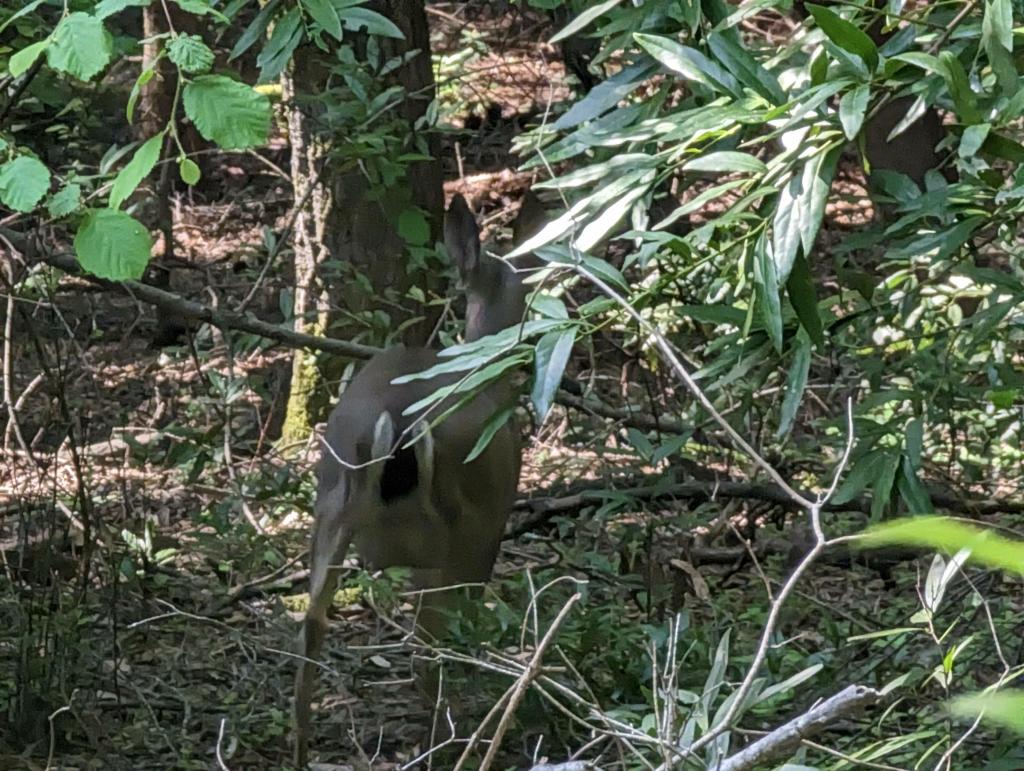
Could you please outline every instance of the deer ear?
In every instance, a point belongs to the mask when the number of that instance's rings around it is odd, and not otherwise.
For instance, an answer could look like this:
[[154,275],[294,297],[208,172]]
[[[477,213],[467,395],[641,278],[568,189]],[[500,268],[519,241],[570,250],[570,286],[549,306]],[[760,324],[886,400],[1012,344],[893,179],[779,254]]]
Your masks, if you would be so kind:
[[476,270],[480,260],[480,233],[474,216],[462,195],[456,195],[452,200],[445,217],[445,245],[451,258],[457,267],[464,281]]
[[528,190],[523,197],[518,214],[513,224],[513,241],[516,246],[520,245],[539,232],[546,222],[546,212],[543,205],[538,197],[532,190]]

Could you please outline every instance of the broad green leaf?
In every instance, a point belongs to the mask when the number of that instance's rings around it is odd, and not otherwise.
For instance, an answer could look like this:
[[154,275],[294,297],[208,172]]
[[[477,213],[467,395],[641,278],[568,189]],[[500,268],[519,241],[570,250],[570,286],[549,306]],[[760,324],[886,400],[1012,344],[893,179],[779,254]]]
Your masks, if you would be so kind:
[[365,29],[367,34],[396,39],[404,39],[404,34],[391,20],[379,13],[365,8],[357,7],[350,7],[340,13],[344,28],[355,33]]
[[693,48],[685,46],[667,37],[634,32],[634,38],[641,47],[663,66],[689,80],[702,84],[714,91],[742,97],[742,90],[737,80],[722,67],[708,59],[705,55]]
[[948,50],[942,50],[939,55],[939,60],[942,66],[942,70],[956,113],[963,123],[970,125],[982,122],[982,116],[977,104],[977,96],[971,88],[967,74],[961,62],[953,52]]
[[185,72],[191,74],[201,74],[209,71],[214,62],[214,53],[203,41],[198,35],[178,34],[167,45],[168,56],[171,61]]
[[807,333],[811,341],[820,346],[824,345],[823,330],[814,283],[807,260],[802,254],[798,254],[793,264],[792,270],[786,284],[788,297],[803,328]]
[[567,190],[586,186],[603,178],[612,176],[620,169],[655,168],[659,162],[658,157],[640,153],[625,153],[614,156],[603,162],[587,165],[563,175],[536,183],[531,188],[535,190],[542,189]]
[[545,335],[537,342],[535,354],[534,379],[531,398],[537,417],[538,424],[543,423],[554,401],[554,397],[569,359],[576,336],[575,328],[552,332]]
[[828,8],[807,2],[805,6],[812,16],[817,24],[831,41],[841,48],[857,56],[863,61],[870,71],[874,71],[878,64],[878,51],[876,45],[867,34],[855,25],[839,16]]
[[732,151],[718,151],[695,157],[682,165],[683,171],[730,172],[740,172],[762,174],[767,171],[767,166],[759,159],[747,153]]
[[225,149],[242,149],[266,143],[270,127],[271,110],[268,98],[249,86],[219,75],[206,75],[195,79],[185,87],[183,97],[185,111],[203,137]]
[[463,462],[466,464],[470,463],[478,457],[489,445],[495,435],[514,415],[514,407],[507,407],[494,415],[484,426],[476,443]]
[[587,253],[608,234],[622,219],[637,201],[646,194],[650,186],[654,182],[655,174],[651,171],[636,182],[634,186],[622,196],[616,198],[586,224],[573,241],[574,246],[582,252]]
[[989,132],[982,147],[983,153],[1019,164],[1024,163],[1024,145],[1012,138],[993,132]]
[[93,15],[100,19],[104,19],[121,11],[129,7],[147,7],[154,0],[101,0],[95,7],[93,11]]
[[581,264],[594,275],[621,292],[629,292],[629,285],[625,278],[619,270],[605,260],[588,255],[581,255]]
[[863,123],[870,97],[870,86],[863,84],[844,94],[840,101],[839,108],[839,115],[844,134],[848,140],[854,140],[859,132]]
[[149,232],[141,223],[124,213],[114,209],[91,209],[80,224],[74,242],[77,259],[84,269],[97,276],[112,280],[124,280],[141,278],[149,261],[153,243]]
[[945,75],[945,68],[936,56],[922,52],[916,51],[908,51],[893,55],[890,58],[895,61],[903,61],[918,67],[931,74]]
[[422,246],[430,240],[430,224],[423,212],[415,208],[404,209],[398,216],[398,233],[406,243],[412,246]]
[[984,144],[992,128],[991,124],[987,123],[981,123],[969,126],[964,129],[958,149],[958,155],[962,158],[970,158],[977,154]]
[[31,68],[33,64],[46,49],[50,41],[46,39],[32,44],[20,50],[11,56],[8,63],[8,73],[11,77],[15,78],[19,77]]
[[47,210],[51,217],[56,218],[62,218],[76,211],[81,206],[81,186],[77,183],[68,183],[60,190],[49,198],[47,205]]
[[605,1],[584,10],[578,14],[563,28],[550,39],[549,43],[553,44],[565,39],[575,34],[579,31],[585,28],[593,21],[619,4],[622,0],[605,0]]
[[110,60],[113,52],[111,36],[104,27],[101,20],[87,13],[75,12],[65,17],[58,23],[46,52],[50,67],[84,81],[88,81],[106,67]]
[[161,132],[147,140],[135,153],[129,163],[119,172],[112,185],[109,204],[112,209],[119,209],[121,204],[131,195],[142,181],[148,176],[159,160],[165,134]]
[[324,31],[340,42],[343,34],[342,25],[338,12],[330,0],[301,0],[301,5]]
[[13,211],[28,212],[33,210],[49,189],[51,177],[49,169],[35,157],[22,155],[0,165],[0,203]]
[[863,534],[859,542],[868,547],[899,544],[925,547],[952,555],[963,549],[970,549],[970,562],[1024,576],[1024,542],[1009,539],[993,531],[980,529],[960,521],[938,516],[926,516],[900,519],[892,522],[875,525]]
[[183,182],[191,186],[197,184],[201,177],[201,172],[199,166],[189,158],[184,157],[179,159],[179,175]]
[[787,100],[776,78],[754,59],[746,49],[730,35],[715,31],[708,36],[708,41],[711,52],[740,83],[761,95],[772,104],[779,105]]
[[1011,0],[986,0],[982,25],[982,44],[998,83],[1000,91],[1008,98],[1019,92],[1017,70],[1013,58],[1013,12]]
[[770,245],[763,232],[755,246],[754,255],[754,275],[757,303],[771,342],[776,351],[781,353],[783,346],[783,327],[779,289],[779,282],[776,264]]
[[792,176],[780,193],[773,222],[773,244],[778,280],[782,282],[787,281],[799,248],[802,246],[805,254],[811,253],[824,213],[827,199],[839,154],[839,147],[826,152],[818,152],[807,160],[798,172]]
[[776,437],[781,439],[789,433],[801,402],[807,381],[811,359],[811,343],[809,338],[802,334],[797,336],[797,344],[793,354],[793,359],[788,373],[784,397],[780,413],[780,421]]
[[959,697],[950,704],[950,711],[955,715],[970,718],[982,717],[983,722],[1007,728],[1024,736],[1024,690],[1010,690],[987,693],[981,693]]
[[[625,67],[597,85],[582,99],[575,102],[572,107],[552,124],[552,129],[561,132],[592,120],[615,107],[653,72],[657,71],[657,65],[648,61],[642,61]],[[624,117],[628,120],[632,110],[611,113],[620,120]],[[549,153],[548,158],[554,161],[563,160],[557,153],[553,156]],[[601,120],[613,120],[609,115]]]

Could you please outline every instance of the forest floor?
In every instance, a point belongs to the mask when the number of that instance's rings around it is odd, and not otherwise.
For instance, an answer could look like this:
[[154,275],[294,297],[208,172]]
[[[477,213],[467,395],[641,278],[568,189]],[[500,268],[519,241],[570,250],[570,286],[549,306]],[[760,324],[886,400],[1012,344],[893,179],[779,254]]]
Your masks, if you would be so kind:
[[[66,277],[28,314],[13,364],[13,391],[27,395],[20,409],[24,434],[39,463],[12,449],[0,467],[0,554],[6,585],[0,595],[0,671],[14,674],[0,684],[0,706],[20,718],[0,731],[0,769],[270,769],[287,767],[295,634],[302,609],[315,443],[289,449],[276,445],[291,358],[286,348],[240,334],[229,348],[221,331],[203,327],[186,345],[154,349],[152,310],[123,292],[97,289],[84,280]],[[570,630],[605,693],[644,697],[644,624],[661,624],[673,608],[687,607],[691,624],[708,624],[708,636],[738,620],[753,619],[734,645],[747,644],[761,622],[748,608],[764,604],[765,584],[779,580],[790,560],[776,530],[787,518],[768,505],[733,506],[713,502],[691,506],[689,521],[716,525],[680,527],[670,504],[619,516],[611,528],[574,518],[596,505],[569,505],[505,544],[486,603],[494,619],[470,619],[460,629],[478,663],[421,645],[407,634],[416,605],[399,580],[360,584],[332,617],[315,722],[315,751],[324,769],[425,767],[450,768],[470,735],[522,666],[543,629],[530,622],[529,604],[542,594],[546,619],[569,598],[561,573],[587,583],[593,619]],[[470,74],[448,98],[460,105],[462,129],[450,143],[446,192],[469,198],[488,234],[502,234],[530,180],[508,151],[519,125],[571,96],[573,90],[554,49],[543,42],[553,31],[543,18],[482,13],[471,21],[433,5],[436,53],[453,56],[471,43],[484,52],[468,58]],[[176,251],[187,265],[174,271],[172,289],[196,301],[234,307],[248,294],[264,250],[264,231],[284,229],[292,202],[286,177],[287,148],[280,140],[260,160],[251,153],[224,157],[215,194],[177,194],[174,207]],[[877,633],[895,571],[915,584],[917,564],[899,562],[883,569],[841,565],[817,567],[786,624],[801,631],[805,653],[851,635]],[[565,494],[567,479],[613,490],[619,461],[615,437],[589,416],[560,412],[530,442],[520,492],[525,498]],[[588,741],[566,721],[550,725],[545,704],[527,703],[513,738],[505,741],[506,768],[549,756],[562,760]],[[829,210],[826,241],[871,219],[861,183],[853,170],[843,178],[849,203]],[[450,711],[439,710],[413,686],[414,661],[440,655],[450,678]],[[279,322],[289,277],[270,272],[252,308],[261,319]],[[607,345],[600,377],[625,392],[635,371],[630,356]],[[759,563],[745,561],[741,537],[760,527],[775,538]],[[701,566],[685,552],[700,533],[719,561]],[[834,629],[819,624],[824,608]],[[578,361],[579,378],[591,363]]]

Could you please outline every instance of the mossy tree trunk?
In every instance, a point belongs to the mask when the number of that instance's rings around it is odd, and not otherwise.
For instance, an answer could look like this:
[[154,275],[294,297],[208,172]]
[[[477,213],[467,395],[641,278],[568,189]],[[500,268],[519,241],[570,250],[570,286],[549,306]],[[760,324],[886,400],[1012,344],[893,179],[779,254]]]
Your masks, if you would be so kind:
[[[390,0],[377,7],[403,31],[404,40],[379,40],[385,58],[401,57],[412,51],[419,52],[388,76],[389,83],[401,86],[407,95],[401,109],[404,137],[399,138],[408,152],[426,152],[432,159],[409,163],[404,178],[388,188],[372,190],[363,170],[332,163],[330,145],[346,142],[346,137],[327,138],[313,128],[318,115],[302,96],[326,94],[332,57],[309,45],[297,51],[292,73],[284,78],[282,88],[292,146],[291,172],[297,211],[293,238],[295,269],[294,317],[297,330],[315,334],[350,335],[365,333],[367,328],[343,323],[373,309],[384,296],[392,327],[387,334],[366,341],[380,344],[391,342],[392,333],[401,326],[401,341],[411,344],[423,344],[437,317],[407,299],[414,281],[425,297],[438,288],[438,277],[410,271],[407,244],[397,230],[396,213],[413,208],[425,214],[429,228],[428,245],[441,240],[443,211],[442,173],[436,135],[424,130],[423,119],[435,95],[427,19],[422,0]],[[336,389],[326,386],[323,373],[340,375],[341,367],[320,367],[320,360],[308,351],[295,351],[292,364],[292,378],[281,440],[283,447],[302,441],[309,434],[312,424],[324,416]],[[324,268],[327,262],[346,265],[368,280],[371,290]]]

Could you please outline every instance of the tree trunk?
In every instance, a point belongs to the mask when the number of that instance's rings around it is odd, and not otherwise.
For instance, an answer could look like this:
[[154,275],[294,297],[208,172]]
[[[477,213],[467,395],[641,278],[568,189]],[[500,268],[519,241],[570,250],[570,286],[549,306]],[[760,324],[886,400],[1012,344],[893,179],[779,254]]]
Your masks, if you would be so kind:
[[[297,329],[349,336],[366,329],[342,323],[372,308],[387,294],[392,333],[402,326],[401,340],[408,344],[423,344],[437,320],[436,311],[426,312],[405,297],[415,281],[426,297],[440,286],[436,275],[414,275],[406,258],[408,247],[395,226],[398,213],[413,206],[425,214],[430,227],[429,245],[441,241],[443,228],[443,189],[437,137],[419,125],[435,95],[428,26],[422,0],[389,0],[381,9],[405,34],[404,40],[381,39],[380,44],[385,58],[400,56],[413,49],[420,53],[390,74],[388,82],[404,87],[407,97],[401,109],[405,131],[404,150],[429,153],[431,160],[410,163],[404,183],[371,195],[364,173],[331,167],[327,154],[331,140],[313,136],[311,115],[303,115],[294,93],[295,84],[314,95],[326,89],[330,57],[307,45],[297,52],[289,85],[283,88],[292,145],[292,175],[296,205],[301,204],[295,225],[295,316]],[[282,434],[282,444],[297,442],[309,434],[311,423],[323,417],[336,389],[321,388],[319,371],[311,355],[298,350],[293,357],[291,389]],[[332,277],[323,267],[328,261],[345,263],[368,278],[373,290],[370,294],[354,281]],[[342,368],[329,366],[327,372],[337,378]]]

